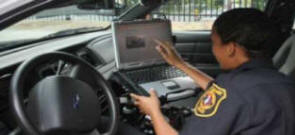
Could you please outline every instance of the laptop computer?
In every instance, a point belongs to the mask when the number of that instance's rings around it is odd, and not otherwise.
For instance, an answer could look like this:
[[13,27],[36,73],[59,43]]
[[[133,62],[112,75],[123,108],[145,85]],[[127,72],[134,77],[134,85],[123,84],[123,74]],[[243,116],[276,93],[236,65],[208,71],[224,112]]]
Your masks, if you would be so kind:
[[127,81],[126,85],[132,85],[133,88],[129,89],[145,89],[142,91],[147,91],[151,88],[158,88],[158,94],[163,95],[167,94],[167,90],[170,91],[178,90],[182,88],[178,82],[172,78],[186,79],[192,82],[192,80],[188,78],[186,74],[179,70],[174,67],[165,64],[165,61],[159,53],[155,48],[158,44],[154,40],[164,41],[173,44],[172,38],[173,40],[171,29],[171,24],[169,20],[140,20],[136,21],[112,22],[113,39],[115,55],[116,66],[119,72],[118,73],[123,79],[125,82]]
[[155,41],[156,40],[164,41],[172,43],[171,25],[169,20],[151,20],[149,21],[142,20],[138,21],[113,22],[112,25],[115,54],[116,66],[119,70],[125,70],[154,65],[157,64],[161,64],[165,63],[165,62],[158,52],[157,52],[155,48],[157,44]]

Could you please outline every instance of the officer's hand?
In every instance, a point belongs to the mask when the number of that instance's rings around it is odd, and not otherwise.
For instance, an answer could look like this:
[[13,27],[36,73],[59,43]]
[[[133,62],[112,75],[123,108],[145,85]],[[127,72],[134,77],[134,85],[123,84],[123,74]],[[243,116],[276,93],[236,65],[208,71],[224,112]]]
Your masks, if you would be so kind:
[[136,95],[134,94],[130,94],[130,95],[135,101],[135,103],[134,104],[139,108],[141,112],[147,115],[152,116],[153,113],[156,113],[160,111],[160,102],[156,93],[152,88],[149,93],[150,95],[150,97]]
[[159,53],[160,53],[167,63],[173,66],[178,67],[184,63],[184,61],[177,52],[172,46],[173,45],[169,45],[171,44],[167,42],[163,42],[156,40],[154,41],[159,45],[156,48]]

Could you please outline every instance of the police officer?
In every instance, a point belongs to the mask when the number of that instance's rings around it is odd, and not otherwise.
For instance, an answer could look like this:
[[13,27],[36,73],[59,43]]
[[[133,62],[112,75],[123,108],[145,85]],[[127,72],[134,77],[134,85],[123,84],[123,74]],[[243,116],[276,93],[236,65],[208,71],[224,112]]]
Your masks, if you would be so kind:
[[295,92],[294,85],[291,79],[280,73],[273,67],[271,60],[268,56],[268,50],[272,49],[276,42],[276,37],[279,33],[272,21],[261,11],[254,9],[235,9],[224,13],[214,22],[211,37],[213,44],[212,50],[221,68],[227,71],[214,79],[197,69],[184,62],[171,45],[162,41],[157,41],[159,45],[157,49],[168,63],[182,70],[194,80],[204,91],[201,97],[196,102],[194,110],[194,115],[189,118],[181,131],[177,131],[170,126],[166,121],[160,110],[160,104],[157,96],[155,90],[150,90],[150,96],[148,97],[131,94],[135,101],[135,105],[139,107],[142,112],[151,116],[154,129],[157,135],[259,135],[295,135]]

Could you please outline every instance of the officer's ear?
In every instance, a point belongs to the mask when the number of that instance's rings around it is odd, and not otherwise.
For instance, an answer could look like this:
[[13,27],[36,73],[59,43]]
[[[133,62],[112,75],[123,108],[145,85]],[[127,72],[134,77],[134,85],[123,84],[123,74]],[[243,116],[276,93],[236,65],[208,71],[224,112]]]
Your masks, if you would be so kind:
[[236,44],[235,42],[231,42],[227,43],[225,52],[228,57],[232,57],[235,56],[236,50],[237,45]]

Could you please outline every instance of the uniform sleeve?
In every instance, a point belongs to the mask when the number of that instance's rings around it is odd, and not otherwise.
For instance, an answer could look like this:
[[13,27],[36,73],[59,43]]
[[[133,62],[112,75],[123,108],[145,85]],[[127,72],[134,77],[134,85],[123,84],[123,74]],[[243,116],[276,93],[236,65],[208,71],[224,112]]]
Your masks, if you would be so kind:
[[204,92],[204,93],[198,100],[194,108],[194,112],[192,116],[188,119],[184,125],[182,130],[180,131],[180,135],[228,135],[234,132],[238,132],[239,129],[243,129],[247,124],[249,120],[249,114],[247,110],[249,109],[246,103],[242,102],[243,100],[237,96],[230,92],[225,88],[223,88],[214,83]]

